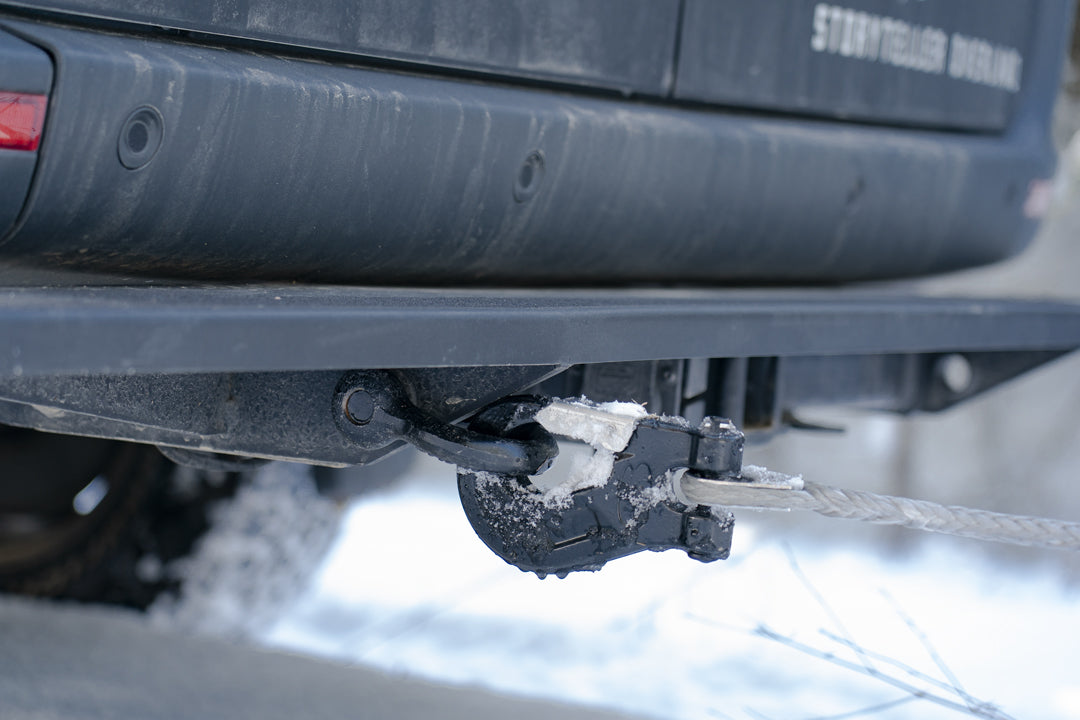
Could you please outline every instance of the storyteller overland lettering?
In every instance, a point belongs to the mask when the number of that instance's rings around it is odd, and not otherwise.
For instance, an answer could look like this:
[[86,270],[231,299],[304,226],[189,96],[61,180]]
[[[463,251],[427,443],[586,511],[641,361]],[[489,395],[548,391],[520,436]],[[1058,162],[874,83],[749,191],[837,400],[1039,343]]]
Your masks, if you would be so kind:
[[997,45],[985,39],[954,32],[951,36],[942,28],[926,25],[916,25],[903,20],[833,5],[821,3],[815,5],[810,45],[813,51],[939,75],[947,75],[954,79],[1014,92],[1020,89],[1023,58],[1017,49],[1003,45]]

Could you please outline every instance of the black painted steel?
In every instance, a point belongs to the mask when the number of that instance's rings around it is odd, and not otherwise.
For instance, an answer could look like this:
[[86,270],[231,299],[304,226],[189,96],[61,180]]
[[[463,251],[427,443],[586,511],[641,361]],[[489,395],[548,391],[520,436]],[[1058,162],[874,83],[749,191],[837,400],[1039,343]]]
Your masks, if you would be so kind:
[[[449,424],[425,413],[408,399],[404,386],[390,373],[375,371],[359,371],[346,374],[338,383],[331,411],[343,435],[358,449],[376,451],[403,440],[431,456],[457,466],[495,472],[532,474],[547,466],[558,452],[554,438],[541,429],[527,437],[514,437],[509,433],[495,434],[481,430],[475,424],[465,427]],[[503,402],[511,406],[510,418],[520,413],[523,402],[511,399]],[[526,407],[539,406],[534,402],[525,402]]]
[[[503,397],[514,395],[550,374],[547,366],[462,368],[449,372],[399,370],[394,373],[344,373],[340,371],[208,374],[204,373],[28,376],[0,378],[0,424],[39,429],[54,433],[113,438],[180,449],[183,463],[207,468],[215,464],[213,453],[269,459],[283,459],[335,466],[370,463],[410,441],[450,462],[470,465],[470,458],[483,458],[491,467],[537,469],[549,456],[550,447],[542,444],[508,444],[489,437],[476,438],[450,424]],[[359,376],[377,376],[407,393],[408,401],[390,403],[395,417],[374,406],[367,425],[353,425],[345,414],[343,403]],[[381,384],[368,387],[373,397],[386,396]],[[432,375],[441,375],[444,382],[432,382]]]
[[0,91],[44,95],[50,93],[53,77],[53,66],[47,54],[39,48],[6,32],[0,30]]
[[672,83],[679,0],[392,0],[323,0],[316,4],[294,0],[192,0],[164,3],[133,3],[116,0],[5,0],[0,5],[44,11],[76,21],[112,20],[154,31],[170,29],[223,38],[286,46],[296,50],[326,51],[432,67],[452,68],[508,77],[550,81],[648,94],[664,94]]
[[734,521],[730,514],[682,504],[671,492],[669,472],[683,468],[700,469],[710,477],[737,477],[742,465],[743,436],[729,424],[716,418],[706,418],[699,429],[663,418],[649,417],[640,420],[624,451],[617,454],[610,477],[595,486],[571,492],[564,501],[551,501],[523,475],[484,473],[458,468],[458,489],[466,517],[482,541],[500,558],[526,572],[564,576],[570,572],[599,570],[606,562],[645,550],[683,549],[692,558],[705,562],[728,558]]
[[1080,303],[958,298],[932,298],[833,290],[807,291],[775,290],[747,291],[669,290],[586,291],[432,290],[271,286],[267,287],[157,287],[11,288],[0,292],[0,376],[93,373],[206,372],[519,365],[553,365],[653,359],[1012,350],[1069,350],[1080,347]]
[[[1068,25],[1070,2],[1021,0],[990,5],[982,0],[950,0],[946,2],[903,2],[896,0],[845,0],[835,3],[804,0],[747,3],[740,0],[687,0],[675,96],[682,98],[742,107],[870,121],[1000,131],[1006,129],[1028,83],[1036,84],[1034,95],[1044,95],[1047,89],[1042,86],[1040,60],[1049,38],[1060,39],[1061,33],[1034,33],[1041,16],[1056,16],[1056,24]],[[989,49],[988,64],[998,55],[1000,76],[972,72],[967,62],[968,48]],[[1045,54],[1060,63],[1061,48]]]

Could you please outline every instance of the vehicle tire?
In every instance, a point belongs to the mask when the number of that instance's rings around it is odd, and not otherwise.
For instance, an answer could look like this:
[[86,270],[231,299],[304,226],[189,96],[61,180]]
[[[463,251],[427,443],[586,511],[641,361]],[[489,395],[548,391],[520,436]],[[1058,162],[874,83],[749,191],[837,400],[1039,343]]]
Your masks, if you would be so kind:
[[153,447],[115,441],[48,434],[31,430],[4,427],[0,429],[0,462],[6,471],[0,484],[0,591],[28,595],[99,602],[146,608],[157,595],[176,584],[163,569],[169,561],[187,554],[208,525],[207,514],[210,503],[233,494],[238,479],[235,474],[186,471],[167,460]]

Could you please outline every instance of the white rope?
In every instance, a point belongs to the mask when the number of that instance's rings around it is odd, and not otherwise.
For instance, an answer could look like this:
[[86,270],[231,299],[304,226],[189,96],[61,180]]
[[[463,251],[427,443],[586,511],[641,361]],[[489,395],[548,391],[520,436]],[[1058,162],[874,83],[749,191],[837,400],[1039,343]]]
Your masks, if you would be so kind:
[[684,474],[680,487],[687,500],[697,504],[782,510],[795,509],[811,510],[826,516],[859,520],[872,523],[898,525],[919,530],[1011,544],[1055,549],[1080,550],[1080,523],[1034,517],[1007,514],[860,491],[846,490],[802,481],[801,478],[766,472],[747,482],[716,480]]
[[815,499],[819,505],[813,510],[827,516],[860,520],[874,523],[893,524],[916,529],[965,537],[1037,547],[1080,550],[1080,523],[994,512],[859,491],[846,490],[806,482],[803,491]]

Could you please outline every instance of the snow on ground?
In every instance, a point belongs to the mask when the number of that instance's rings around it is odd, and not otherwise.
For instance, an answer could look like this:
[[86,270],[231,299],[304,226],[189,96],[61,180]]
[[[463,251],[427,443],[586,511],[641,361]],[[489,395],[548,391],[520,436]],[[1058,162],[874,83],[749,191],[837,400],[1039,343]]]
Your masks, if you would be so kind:
[[[958,703],[981,701],[995,703],[1014,718],[1080,718],[1080,595],[1043,569],[1026,574],[999,568],[937,542],[908,559],[888,559],[872,548],[808,541],[801,535],[764,537],[754,526],[754,513],[738,514],[732,560],[704,566],[677,552],[641,554],[612,563],[602,571],[541,580],[510,567],[489,552],[473,534],[459,506],[451,467],[423,464],[396,486],[357,501],[347,510],[338,539],[305,595],[260,639],[269,645],[454,683],[477,684],[505,692],[613,707],[644,716],[671,718],[822,718],[903,700],[909,693],[761,635],[765,631],[809,646]],[[929,718],[965,716],[925,700],[911,700],[874,713],[875,718]],[[852,641],[865,649],[861,657],[844,646]]]
[[312,565],[319,563],[333,542],[340,511],[334,503],[318,494],[310,468],[299,464],[271,463],[257,470],[250,482],[239,489],[235,497],[214,507],[212,527],[199,541],[191,555],[176,562],[168,571],[184,580],[179,596],[163,595],[148,609],[150,621],[160,627],[201,634],[248,639],[274,620],[295,600],[312,576]]

